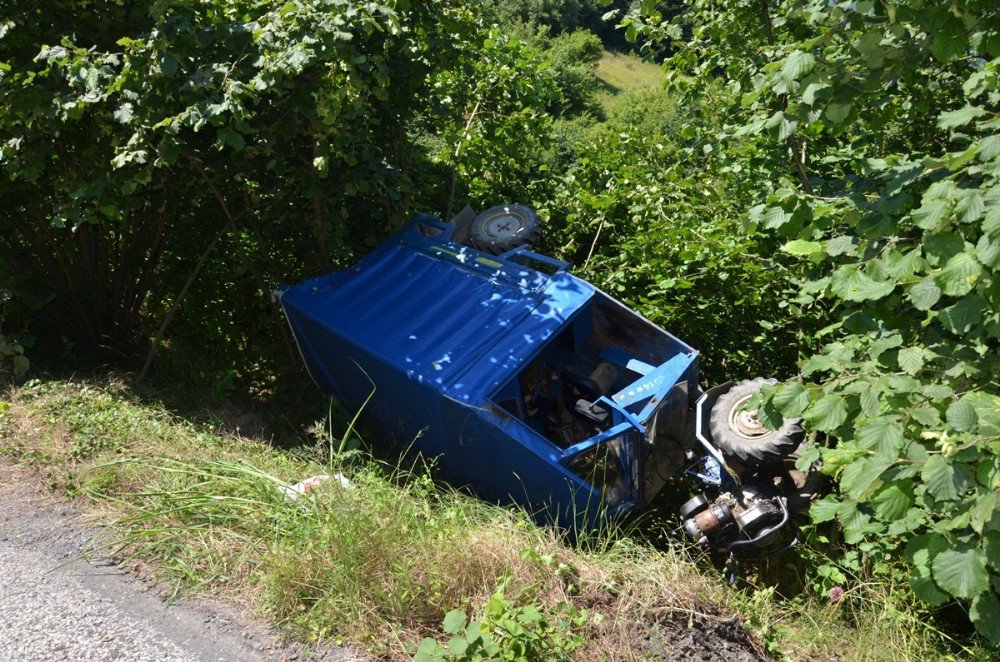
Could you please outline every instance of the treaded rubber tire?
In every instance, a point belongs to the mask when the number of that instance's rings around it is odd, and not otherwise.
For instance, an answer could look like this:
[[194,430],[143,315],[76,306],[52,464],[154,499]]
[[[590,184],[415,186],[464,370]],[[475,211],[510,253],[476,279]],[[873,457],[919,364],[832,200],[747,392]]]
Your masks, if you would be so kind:
[[473,246],[483,251],[498,255],[522,245],[534,247],[541,237],[541,221],[532,209],[522,205],[508,204],[493,207],[481,212],[474,220],[469,231],[469,239]]
[[730,390],[718,398],[712,409],[710,417],[710,427],[714,444],[725,456],[736,459],[748,467],[765,465],[782,459],[796,451],[805,435],[800,419],[785,419],[780,429],[767,432],[759,436],[750,437],[740,434],[732,425],[732,417],[735,409],[748,398],[758,391],[765,384],[776,384],[776,379],[757,378],[738,383]]

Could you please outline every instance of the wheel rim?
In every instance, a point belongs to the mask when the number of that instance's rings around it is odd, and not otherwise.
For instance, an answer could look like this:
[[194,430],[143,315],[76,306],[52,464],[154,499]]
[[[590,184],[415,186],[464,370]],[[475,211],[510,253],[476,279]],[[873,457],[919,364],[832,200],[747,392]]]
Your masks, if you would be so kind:
[[482,228],[484,233],[493,239],[504,239],[516,235],[524,226],[524,219],[519,215],[509,209],[504,209],[503,213],[489,218],[484,222]]
[[729,424],[731,429],[738,435],[746,439],[754,440],[766,435],[771,431],[760,422],[757,417],[756,411],[751,411],[741,408],[752,396],[748,395],[737,402],[731,410],[729,418]]

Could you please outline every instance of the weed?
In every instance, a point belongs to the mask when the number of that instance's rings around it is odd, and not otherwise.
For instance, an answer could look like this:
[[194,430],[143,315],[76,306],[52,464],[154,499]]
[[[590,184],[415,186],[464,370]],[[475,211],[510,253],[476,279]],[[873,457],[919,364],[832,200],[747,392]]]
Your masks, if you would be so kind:
[[441,660],[453,660],[457,662],[476,662],[484,660],[522,661],[539,660],[568,660],[571,653],[583,644],[584,639],[580,631],[588,619],[588,612],[565,602],[558,603],[551,611],[534,604],[519,606],[505,596],[502,588],[495,592],[483,609],[482,620],[469,621],[464,610],[454,610],[445,615],[442,631],[451,636],[446,646],[429,637],[424,639],[416,650],[414,662],[429,662]]

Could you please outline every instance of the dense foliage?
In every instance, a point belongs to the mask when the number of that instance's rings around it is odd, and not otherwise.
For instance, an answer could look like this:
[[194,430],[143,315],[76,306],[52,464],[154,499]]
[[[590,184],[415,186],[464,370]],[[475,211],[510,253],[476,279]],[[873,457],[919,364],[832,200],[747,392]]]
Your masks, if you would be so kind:
[[553,178],[547,198],[538,207],[550,217],[555,236],[551,237],[560,256],[577,266],[577,272],[635,307],[638,311],[703,349],[702,375],[711,383],[760,374],[783,373],[796,362],[799,342],[810,325],[801,306],[783,300],[782,291],[791,298],[796,269],[786,266],[777,254],[780,243],[758,231],[745,232],[740,225],[740,211],[753,202],[753,191],[740,185],[739,171],[749,166],[750,153],[738,149],[706,150],[705,132],[697,128],[695,108],[688,107],[689,139],[675,142],[622,127],[596,127],[576,150],[577,160],[564,175]]
[[[1000,353],[1000,167],[1000,38],[996,3],[855,2],[838,4],[809,0],[692,0],[685,4],[556,0],[482,1],[228,0],[140,0],[97,8],[89,0],[13,1],[0,19],[0,370],[23,374],[34,358],[113,357],[138,370],[150,345],[159,352],[154,371],[164,380],[208,386],[215,397],[239,388],[260,397],[299,361],[267,294],[275,285],[348,264],[418,210],[446,215],[512,200],[534,205],[546,221],[546,249],[572,262],[578,272],[699,348],[707,382],[765,374],[796,378],[765,393],[761,410],[769,420],[802,415],[820,444],[800,459],[804,466],[820,459],[839,489],[813,506],[814,542],[842,552],[836,564],[811,571],[822,589],[844,582],[844,568],[895,576],[904,550],[911,590],[933,605],[963,604],[982,635],[996,643],[1000,618]],[[600,76],[610,47],[623,48],[625,35],[664,64],[668,85],[620,89]]]
[[[220,2],[141,2],[118,5],[111,14],[90,10],[90,2],[18,3],[4,15],[0,38],[0,196],[0,259],[4,265],[4,332],[29,330],[50,349],[107,350],[126,355],[162,319],[177,317],[170,347],[182,363],[226,367],[242,355],[265,361],[282,351],[280,320],[268,312],[268,291],[283,280],[294,280],[352,258],[355,249],[371,246],[415,208],[444,209],[449,167],[464,171],[488,161],[492,184],[504,195],[504,181],[520,181],[533,143],[503,138],[503,132],[545,136],[537,127],[548,98],[537,67],[518,42],[483,28],[469,6],[461,2],[375,4],[325,0],[284,3],[237,0]],[[206,338],[218,349],[208,362],[184,358],[188,348],[204,347]],[[20,355],[20,346],[9,342],[2,353]]]
[[747,216],[750,227],[767,229],[787,239],[783,251],[802,258],[811,269],[796,301],[834,304],[830,324],[819,333],[828,344],[800,365],[800,377],[765,394],[766,410],[773,424],[783,416],[804,416],[808,427],[831,441],[826,449],[802,457],[803,465],[822,458],[825,471],[838,478],[839,491],[812,506],[814,521],[838,520],[847,543],[858,545],[848,560],[888,571],[902,546],[911,565],[911,587],[935,606],[954,599],[965,600],[977,630],[994,643],[1000,642],[1000,396],[1000,275],[1000,119],[997,114],[1000,97],[1000,8],[993,2],[927,3],[913,2],[693,2],[688,12],[668,22],[650,6],[647,19],[625,18],[629,31],[685,42],[667,64],[677,89],[698,97],[706,79],[722,79],[732,92],[730,136],[760,137],[759,146],[773,155],[772,165]]

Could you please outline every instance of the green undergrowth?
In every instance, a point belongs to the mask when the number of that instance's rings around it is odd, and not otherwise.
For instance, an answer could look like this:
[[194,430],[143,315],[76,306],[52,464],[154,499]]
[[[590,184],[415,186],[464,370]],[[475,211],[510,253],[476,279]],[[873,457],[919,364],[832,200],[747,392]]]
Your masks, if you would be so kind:
[[[715,624],[738,618],[760,643],[759,651],[790,659],[940,659],[948,654],[939,634],[925,626],[887,586],[859,581],[835,604],[820,598],[781,598],[774,589],[731,588],[711,566],[693,561],[689,551],[674,545],[658,548],[620,533],[569,545],[553,530],[537,526],[519,511],[493,506],[434,482],[423,467],[389,467],[356,450],[345,452],[337,436],[304,437],[298,448],[276,449],[264,441],[220,430],[219,420],[198,422],[172,414],[164,405],[138,395],[122,380],[34,383],[6,391],[0,415],[0,460],[44,472],[54,489],[77,498],[100,520],[111,524],[102,545],[118,559],[143,560],[174,593],[207,592],[245,605],[292,636],[309,641],[354,643],[381,657],[435,659],[641,659],[650,653],[644,647],[648,630],[680,623],[706,632]],[[303,498],[291,499],[280,489],[310,475],[343,473],[351,484],[329,479]]]

